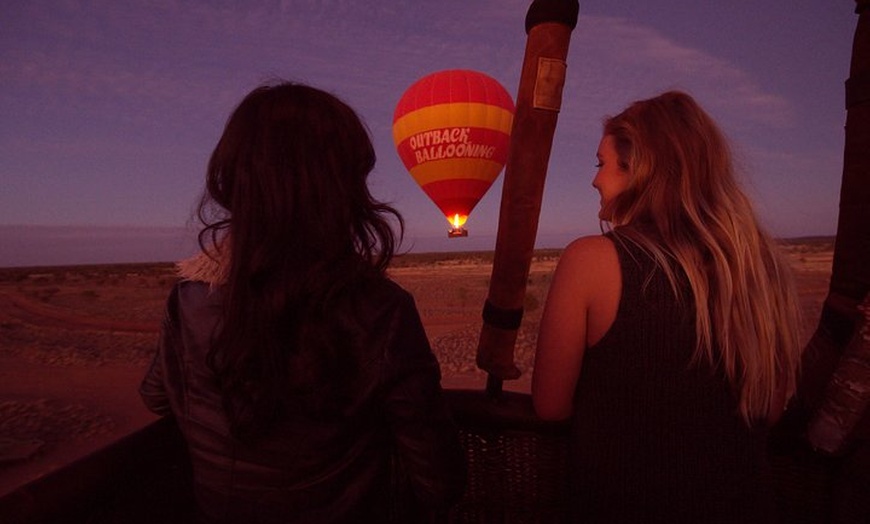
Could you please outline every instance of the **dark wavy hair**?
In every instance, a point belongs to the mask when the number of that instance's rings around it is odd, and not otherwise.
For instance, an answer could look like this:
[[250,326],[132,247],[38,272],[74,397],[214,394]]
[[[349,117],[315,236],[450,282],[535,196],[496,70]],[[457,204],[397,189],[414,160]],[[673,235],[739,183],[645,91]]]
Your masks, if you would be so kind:
[[[226,283],[221,287],[223,311],[212,340],[207,362],[215,374],[233,435],[242,440],[266,432],[283,412],[299,408],[322,417],[339,409],[355,371],[353,354],[354,326],[350,297],[369,280],[383,278],[403,233],[403,218],[394,208],[373,198],[366,183],[377,158],[366,128],[352,108],[329,93],[301,84],[286,82],[258,87],[246,96],[232,114],[208,164],[206,190],[198,210],[204,226],[198,238],[204,252],[225,251],[221,257],[228,265]],[[392,229],[390,217],[398,222],[398,237]]]

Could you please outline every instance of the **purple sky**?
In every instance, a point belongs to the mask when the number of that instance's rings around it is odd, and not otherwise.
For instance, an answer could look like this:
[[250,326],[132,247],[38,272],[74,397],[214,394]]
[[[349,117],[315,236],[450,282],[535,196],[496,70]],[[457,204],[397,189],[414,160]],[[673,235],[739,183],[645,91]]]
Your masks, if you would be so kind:
[[[230,111],[246,92],[263,81],[279,77],[306,82],[331,91],[355,107],[370,127],[380,161],[371,180],[375,195],[396,205],[407,220],[407,240],[446,236],[446,221],[404,170],[390,137],[393,108],[406,88],[421,76],[441,69],[476,69],[491,75],[515,95],[526,38],[523,26],[528,0],[387,0],[221,1],[33,0],[5,3],[0,18],[0,225],[131,226],[186,227],[201,190],[205,163]],[[767,227],[777,236],[827,235],[835,233],[843,148],[844,92],[856,19],[852,0],[777,0],[726,2],[687,0],[581,0],[580,20],[572,38],[564,99],[554,142],[539,231],[542,237],[564,238],[598,231],[598,196],[591,187],[602,116],[619,112],[627,103],[675,87],[692,93],[718,121],[733,143],[747,189]],[[502,178],[498,179],[473,213],[467,225],[471,235],[494,243]],[[451,241],[452,250],[462,250],[464,239]]]

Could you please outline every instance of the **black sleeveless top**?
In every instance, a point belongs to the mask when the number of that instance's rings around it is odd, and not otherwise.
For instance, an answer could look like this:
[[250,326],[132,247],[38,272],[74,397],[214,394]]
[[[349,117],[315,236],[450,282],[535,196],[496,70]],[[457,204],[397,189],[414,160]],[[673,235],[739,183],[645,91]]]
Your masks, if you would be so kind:
[[677,300],[666,277],[647,253],[632,242],[609,233],[618,253],[622,277],[622,291],[616,319],[600,342],[586,350],[575,395],[572,425],[572,503],[578,522],[609,522],[728,523],[775,522],[774,506],[768,483],[765,428],[748,428],[739,414],[737,401],[723,373],[712,368],[706,360],[692,364],[695,343],[694,312],[691,293],[686,285],[683,303]]

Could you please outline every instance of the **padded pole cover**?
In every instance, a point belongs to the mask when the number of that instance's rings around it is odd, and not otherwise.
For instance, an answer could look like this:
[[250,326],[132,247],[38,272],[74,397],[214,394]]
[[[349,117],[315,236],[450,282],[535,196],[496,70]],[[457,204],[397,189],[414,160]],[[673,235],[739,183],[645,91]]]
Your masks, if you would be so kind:
[[870,382],[870,346],[864,338],[868,333],[856,333],[862,317],[856,306],[862,302],[868,306],[867,294],[870,289],[870,154],[870,38],[870,9],[865,9],[868,1],[857,1],[859,18],[854,38],[849,79],[846,83],[847,117],[845,131],[844,161],[838,225],[829,293],[825,301],[817,330],[804,351],[802,374],[798,392],[800,401],[812,417],[809,423],[809,439],[819,450],[835,454],[855,430],[867,431],[870,420],[868,409]]
[[527,280],[534,249],[545,178],[565,80],[567,54],[571,33],[576,24],[579,8],[578,0],[535,0],[529,9],[526,20],[527,42],[516,103],[516,109],[511,136],[511,144],[506,165],[497,238],[488,298],[484,310],[484,320],[477,352],[477,365],[496,381],[519,378],[520,372],[514,362],[513,353],[523,309]]

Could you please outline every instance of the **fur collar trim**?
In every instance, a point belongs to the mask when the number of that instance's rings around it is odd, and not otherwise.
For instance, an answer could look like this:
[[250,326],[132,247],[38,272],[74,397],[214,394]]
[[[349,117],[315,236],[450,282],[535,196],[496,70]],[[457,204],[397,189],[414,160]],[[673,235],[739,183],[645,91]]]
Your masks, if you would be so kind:
[[207,283],[213,288],[223,284],[228,280],[230,261],[230,250],[226,241],[220,244],[209,248],[207,252],[201,252],[194,256],[176,263],[176,272],[180,278]]

